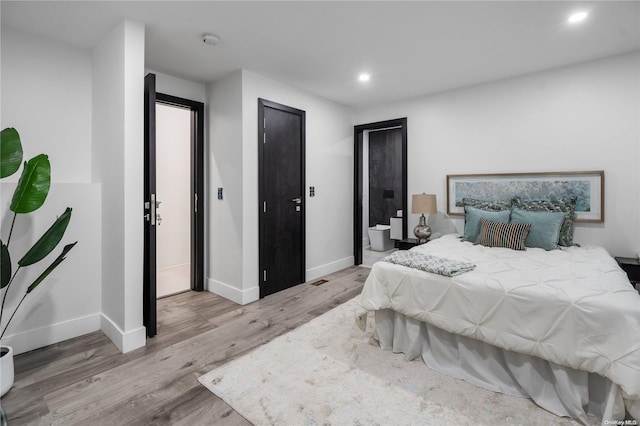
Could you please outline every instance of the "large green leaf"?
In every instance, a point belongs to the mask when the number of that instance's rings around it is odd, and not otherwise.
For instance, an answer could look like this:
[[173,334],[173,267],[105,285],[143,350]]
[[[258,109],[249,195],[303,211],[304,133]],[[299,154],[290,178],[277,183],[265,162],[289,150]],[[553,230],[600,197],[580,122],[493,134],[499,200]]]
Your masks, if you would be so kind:
[[0,272],[1,278],[0,285],[0,289],[6,287],[9,283],[11,278],[12,268],[9,251],[7,247],[4,243],[0,241],[1,246],[0,253]]
[[77,244],[77,240],[75,243],[69,244],[65,246],[62,252],[52,263],[28,288],[26,293],[28,294],[32,291],[66,258],[67,253]]
[[23,156],[23,152],[19,134],[15,128],[7,128],[2,130],[0,137],[0,179],[14,174],[19,169]]
[[17,263],[22,267],[27,266],[35,263],[41,260],[49,254],[58,244],[62,238],[70,221],[72,209],[67,207],[65,211],[53,224],[45,233]]
[[41,207],[45,200],[48,194],[50,186],[50,164],[47,155],[41,154],[26,162],[17,187],[14,193],[10,207],[11,211],[18,213],[29,213]]

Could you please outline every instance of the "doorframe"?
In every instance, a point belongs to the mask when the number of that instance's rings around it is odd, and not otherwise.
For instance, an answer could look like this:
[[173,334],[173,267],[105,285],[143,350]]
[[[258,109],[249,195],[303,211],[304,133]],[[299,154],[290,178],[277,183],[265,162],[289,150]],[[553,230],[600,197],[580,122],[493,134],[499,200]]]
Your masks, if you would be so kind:
[[363,217],[362,219],[363,209],[363,143],[365,131],[378,130],[390,127],[401,127],[402,161],[402,183],[403,187],[402,200],[403,217],[402,224],[402,231],[403,239],[407,238],[408,214],[407,207],[408,203],[407,190],[407,117],[402,118],[371,123],[354,126],[354,226],[353,233],[354,255],[354,264],[358,265],[362,264]]
[[[258,97],[258,198],[259,226],[259,273],[258,282],[263,284],[263,272],[265,268],[265,251],[263,234],[265,228],[263,212],[264,189],[261,177],[264,171],[264,139],[265,124],[264,108],[271,108],[301,116],[301,148],[300,153],[302,210],[301,221],[301,271],[302,275],[301,279],[301,283],[305,282],[306,276],[306,170],[306,153],[305,149],[306,145],[306,112],[304,111],[264,99]],[[259,298],[266,297],[264,285],[259,285]]]
[[156,93],[156,103],[188,109],[191,111],[191,146],[190,150],[191,184],[190,182],[193,206],[191,210],[191,277],[190,284],[191,290],[200,292],[204,290],[204,203],[205,199],[204,182],[204,103],[162,93]]

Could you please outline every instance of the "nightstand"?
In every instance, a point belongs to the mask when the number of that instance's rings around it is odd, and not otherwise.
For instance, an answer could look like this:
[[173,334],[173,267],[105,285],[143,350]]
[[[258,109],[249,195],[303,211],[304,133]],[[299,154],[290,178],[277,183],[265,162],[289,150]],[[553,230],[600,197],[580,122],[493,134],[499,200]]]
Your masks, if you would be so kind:
[[640,288],[640,263],[637,258],[615,257],[615,259],[620,267],[626,272],[630,282],[638,288]]
[[420,244],[417,239],[413,238],[405,238],[407,239],[400,240],[397,242],[399,246],[397,246],[399,250],[408,250],[416,246],[420,245]]

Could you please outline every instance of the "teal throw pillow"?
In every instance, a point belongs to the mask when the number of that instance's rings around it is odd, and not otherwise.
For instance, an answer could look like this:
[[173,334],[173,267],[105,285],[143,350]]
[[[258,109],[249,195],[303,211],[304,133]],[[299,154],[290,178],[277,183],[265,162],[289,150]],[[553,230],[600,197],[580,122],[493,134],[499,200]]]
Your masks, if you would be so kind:
[[577,198],[575,195],[567,198],[548,200],[523,200],[518,197],[513,197],[513,206],[524,210],[533,211],[565,212],[565,219],[561,229],[558,244],[561,246],[570,246],[575,245],[573,242],[573,225]]
[[483,218],[491,222],[504,223],[509,223],[511,210],[495,211],[487,211],[469,206],[465,206],[465,223],[463,239],[465,241],[475,242],[480,231],[480,219]]
[[512,211],[510,223],[525,224],[532,224],[531,228],[526,238],[525,243],[525,247],[535,247],[547,250],[559,249],[558,243],[563,223],[564,223],[566,214],[561,212],[529,211],[514,207]]

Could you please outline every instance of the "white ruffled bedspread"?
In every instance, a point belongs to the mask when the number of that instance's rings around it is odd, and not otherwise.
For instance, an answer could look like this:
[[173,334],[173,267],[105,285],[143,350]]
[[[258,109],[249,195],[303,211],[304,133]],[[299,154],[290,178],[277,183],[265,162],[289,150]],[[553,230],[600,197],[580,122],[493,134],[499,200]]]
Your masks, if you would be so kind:
[[449,234],[413,249],[422,253],[475,264],[475,270],[450,278],[386,262],[376,262],[362,290],[361,306],[369,311],[391,309],[450,332],[471,337],[504,349],[535,356],[557,364],[602,375],[620,386],[626,408],[634,418],[640,419],[640,295],[630,284],[625,274],[604,248],[595,246],[573,247],[550,251],[535,248],[519,251],[502,248],[489,248],[461,241],[457,235]]

